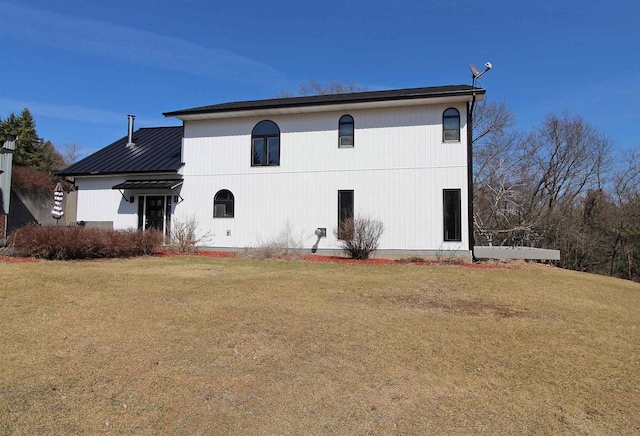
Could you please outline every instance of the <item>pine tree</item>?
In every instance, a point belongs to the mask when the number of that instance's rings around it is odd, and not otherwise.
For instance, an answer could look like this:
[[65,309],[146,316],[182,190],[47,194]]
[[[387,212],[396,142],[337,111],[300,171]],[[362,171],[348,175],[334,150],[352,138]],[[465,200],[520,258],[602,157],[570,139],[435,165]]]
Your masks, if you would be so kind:
[[3,123],[2,130],[3,136],[9,134],[17,136],[16,145],[13,160],[14,165],[20,166],[37,167],[39,163],[40,151],[42,144],[42,140],[37,134],[35,126],[35,122],[29,110],[26,108],[21,112],[20,116],[16,116],[12,113]]
[[0,137],[11,135],[17,136],[16,147],[13,158],[13,165],[28,167],[44,171],[53,171],[58,170],[64,167],[64,160],[60,154],[50,141],[46,141],[37,135],[36,124],[28,108],[24,108],[18,117],[12,113],[4,120],[0,120]]
[[40,161],[38,167],[42,171],[53,172],[61,169],[66,166],[65,161],[62,155],[56,150],[54,146],[50,141],[46,141],[42,146]]

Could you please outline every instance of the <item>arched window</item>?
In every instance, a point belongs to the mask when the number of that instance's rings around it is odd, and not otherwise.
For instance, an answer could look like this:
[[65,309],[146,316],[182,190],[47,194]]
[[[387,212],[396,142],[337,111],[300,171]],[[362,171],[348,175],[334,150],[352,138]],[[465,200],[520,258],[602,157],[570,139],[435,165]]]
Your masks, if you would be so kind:
[[460,142],[460,114],[458,110],[454,108],[449,108],[444,111],[443,116],[443,142]]
[[348,115],[343,115],[339,121],[339,147],[354,147],[354,120],[352,116]]
[[252,155],[251,166],[278,166],[280,163],[280,130],[277,124],[272,121],[266,120],[258,123],[254,128],[252,132]]
[[214,217],[217,218],[230,217],[234,217],[234,195],[228,190],[224,189],[217,192],[214,197]]

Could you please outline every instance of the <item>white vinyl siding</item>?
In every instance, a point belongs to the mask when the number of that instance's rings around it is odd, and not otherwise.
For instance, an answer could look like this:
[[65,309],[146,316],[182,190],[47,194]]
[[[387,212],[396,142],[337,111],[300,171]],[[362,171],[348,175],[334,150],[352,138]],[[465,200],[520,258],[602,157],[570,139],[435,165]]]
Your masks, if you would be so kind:
[[[422,250],[427,251],[468,250],[467,199],[467,157],[465,103],[444,103],[369,109],[348,109],[355,122],[355,148],[337,148],[339,118],[345,114],[344,110],[299,114],[273,114],[257,117],[241,117],[195,121],[185,121],[181,175],[185,178],[179,194],[184,201],[173,202],[173,223],[192,218],[197,219],[199,235],[209,235],[202,243],[211,247],[240,249],[257,245],[275,236],[288,225],[293,235],[309,250],[318,240],[314,233],[319,226],[327,229],[327,236],[319,241],[319,249],[337,249],[338,241],[334,235],[338,215],[337,192],[343,190],[354,190],[355,217],[365,215],[383,222],[385,230],[380,240],[380,250]],[[87,177],[76,178],[79,189],[77,219],[87,221],[113,221],[115,229],[137,228],[137,203],[127,202],[113,186],[137,176]],[[278,166],[251,166],[252,131],[256,124],[266,119],[274,121],[280,129],[280,161]],[[459,189],[461,196],[461,241],[444,242],[443,209],[443,193],[444,189]],[[461,114],[460,143],[443,143],[442,114],[448,107],[455,107]],[[234,195],[234,216],[230,219],[214,218],[214,196],[221,190],[229,190]],[[160,195],[160,192],[125,192],[126,195]],[[159,175],[139,176],[152,179]]]
[[[77,221],[113,221],[113,229],[138,229],[138,195],[174,195],[174,193],[168,190],[124,190],[128,200],[133,196],[134,202],[125,201],[119,190],[111,188],[128,180],[143,177],[134,177],[115,176],[111,177],[76,177],[75,183],[78,189],[77,216]],[[154,177],[152,175],[147,178],[162,178],[162,175]]]
[[[274,236],[288,224],[310,247],[315,241],[314,230],[326,226],[328,235],[319,248],[336,248],[338,242],[333,234],[337,215],[336,193],[340,190],[354,190],[356,199],[356,216],[363,214],[382,221],[385,227],[380,249],[415,250],[467,250],[468,242],[466,219],[462,225],[462,242],[443,242],[442,189],[460,189],[463,199],[467,194],[466,124],[464,104],[460,104],[462,142],[455,144],[442,142],[442,113],[449,105],[438,105],[349,111],[356,121],[357,147],[347,150],[336,147],[338,121],[344,112],[327,112],[297,115],[274,115],[269,117],[281,130],[280,165],[272,167],[250,167],[251,131],[265,117],[196,121],[185,122],[184,156],[184,184],[181,192],[186,201],[176,206],[176,217],[195,215],[203,233],[210,232],[211,238],[207,245],[238,248],[253,246]],[[227,189],[234,193],[236,213],[233,220],[214,220],[211,200],[220,189]],[[465,218],[467,204],[463,200],[462,214]]]
[[101,177],[89,178],[76,178],[76,186],[78,187],[77,218],[78,221],[113,221],[114,229],[118,229],[137,228],[137,202],[131,203],[125,202],[119,191],[112,189],[112,187],[125,181],[126,177]]

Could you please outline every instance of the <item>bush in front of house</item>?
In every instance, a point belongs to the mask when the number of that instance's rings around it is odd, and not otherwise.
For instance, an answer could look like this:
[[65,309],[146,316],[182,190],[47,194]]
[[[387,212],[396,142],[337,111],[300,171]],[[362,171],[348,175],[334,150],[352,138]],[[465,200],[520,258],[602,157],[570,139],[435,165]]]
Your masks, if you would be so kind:
[[27,225],[13,232],[9,237],[8,242],[19,256],[56,260],[128,257],[152,254],[162,243],[162,233],[151,229],[144,232],[137,230],[111,230],[70,226],[49,226]]
[[342,250],[350,257],[354,259],[366,260],[378,247],[380,238],[384,231],[383,223],[377,220],[366,217],[360,217],[356,218],[349,218],[342,221],[339,227],[333,232],[339,240]]
[[200,244],[209,240],[210,236],[210,232],[202,233],[198,231],[198,222],[194,215],[189,216],[184,216],[173,220],[173,228],[171,233],[170,248],[175,252],[183,254],[192,254],[198,252]]
[[300,257],[304,244],[304,234],[296,232],[288,220],[283,228],[276,234],[268,240],[263,240],[259,237],[257,246],[249,247],[245,247],[244,251],[244,255],[249,258],[256,259],[281,259],[285,258],[294,259]]

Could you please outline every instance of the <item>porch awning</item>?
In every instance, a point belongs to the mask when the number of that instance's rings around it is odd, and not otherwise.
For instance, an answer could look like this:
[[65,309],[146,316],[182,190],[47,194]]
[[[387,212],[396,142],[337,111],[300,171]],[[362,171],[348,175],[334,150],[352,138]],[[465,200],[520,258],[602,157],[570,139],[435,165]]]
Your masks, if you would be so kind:
[[172,190],[182,185],[184,181],[181,179],[165,179],[161,180],[128,180],[122,183],[115,185],[112,189],[124,190],[126,189],[130,190],[135,189],[170,189]]

